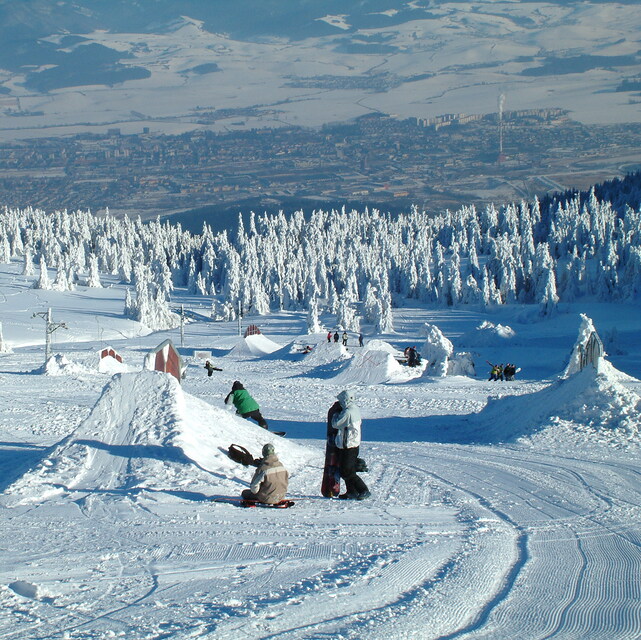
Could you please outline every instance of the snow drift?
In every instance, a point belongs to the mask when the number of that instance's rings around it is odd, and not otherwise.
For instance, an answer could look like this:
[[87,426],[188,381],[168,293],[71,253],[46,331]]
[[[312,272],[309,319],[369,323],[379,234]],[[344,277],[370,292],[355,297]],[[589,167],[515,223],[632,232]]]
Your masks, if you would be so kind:
[[278,437],[232,414],[228,410],[215,407],[184,393],[175,377],[159,372],[143,371],[115,375],[108,384],[88,417],[73,434],[61,441],[37,467],[23,476],[6,491],[3,501],[6,505],[35,502],[74,492],[123,494],[141,491],[192,492],[202,499],[213,492],[238,493],[251,477],[251,472],[228,458],[225,452],[231,443],[241,444],[259,457],[263,443],[272,442],[285,465],[293,472],[315,455],[306,448]]

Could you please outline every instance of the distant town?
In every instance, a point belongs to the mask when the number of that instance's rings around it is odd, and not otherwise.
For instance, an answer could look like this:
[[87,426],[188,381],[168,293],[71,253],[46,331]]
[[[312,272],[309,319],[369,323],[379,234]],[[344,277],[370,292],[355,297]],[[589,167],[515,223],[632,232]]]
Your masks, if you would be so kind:
[[[0,144],[0,204],[12,207],[32,206],[47,210],[90,209],[96,214],[108,208],[114,214],[140,215],[144,219],[200,209],[251,208],[256,212],[273,211],[293,203],[306,209],[347,206],[371,206],[383,211],[407,211],[412,204],[432,214],[464,204],[517,201],[552,191],[580,188],[641,168],[641,129],[636,125],[584,125],[572,120],[568,113],[557,108],[476,115],[450,114],[431,119],[400,119],[376,112],[349,122],[329,124],[320,128],[286,127],[275,129],[241,130],[243,111],[236,112],[226,133],[196,130],[180,135],[159,135],[144,126],[139,133],[124,135],[116,127],[103,135],[83,134],[66,137],[30,139]],[[230,114],[204,111],[198,115],[201,126]]]

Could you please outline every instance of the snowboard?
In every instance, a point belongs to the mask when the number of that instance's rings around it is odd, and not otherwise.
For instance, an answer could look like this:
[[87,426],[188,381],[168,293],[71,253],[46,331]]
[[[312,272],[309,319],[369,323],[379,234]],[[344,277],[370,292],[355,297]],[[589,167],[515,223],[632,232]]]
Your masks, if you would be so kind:
[[332,426],[332,419],[334,415],[342,410],[340,403],[336,402],[329,410],[327,418],[327,428],[325,460],[321,489],[321,494],[325,497],[337,497],[340,492],[340,478],[338,452],[335,442],[336,431]]
[[247,500],[242,499],[239,506],[250,508],[275,508],[280,509],[289,508],[294,506],[294,501],[285,499],[277,503],[271,504],[263,503],[255,501]]
[[293,507],[295,503],[293,500],[283,500],[274,504],[267,504],[251,500],[247,500],[241,497],[220,497],[212,499],[214,502],[218,502],[232,504],[248,508],[254,508],[258,507],[267,508],[280,508],[280,509]]
[[283,437],[286,435],[286,432],[282,431],[272,431],[270,430],[269,432],[275,435]]

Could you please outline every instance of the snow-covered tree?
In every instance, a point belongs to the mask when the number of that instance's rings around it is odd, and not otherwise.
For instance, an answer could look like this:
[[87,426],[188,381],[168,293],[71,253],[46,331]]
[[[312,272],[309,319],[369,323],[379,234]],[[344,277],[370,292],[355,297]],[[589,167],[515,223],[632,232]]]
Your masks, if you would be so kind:
[[444,377],[448,375],[449,360],[454,351],[452,343],[441,331],[436,325],[426,323],[421,331],[422,335],[426,338],[420,350],[423,359],[427,361],[427,365],[425,375],[440,377]]

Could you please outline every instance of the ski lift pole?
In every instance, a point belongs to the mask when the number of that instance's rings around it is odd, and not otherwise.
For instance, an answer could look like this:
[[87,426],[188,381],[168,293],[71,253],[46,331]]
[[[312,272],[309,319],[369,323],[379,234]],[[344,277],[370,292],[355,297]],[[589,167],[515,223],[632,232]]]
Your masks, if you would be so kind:
[[181,348],[184,347],[184,321],[185,317],[184,310],[184,306],[185,305],[181,304],[180,309],[180,316],[181,320],[180,329],[180,342]]
[[68,328],[65,323],[54,323],[52,320],[52,311],[50,307],[46,312],[33,313],[32,317],[42,317],[45,321],[45,365],[51,354],[51,336],[58,328]]

